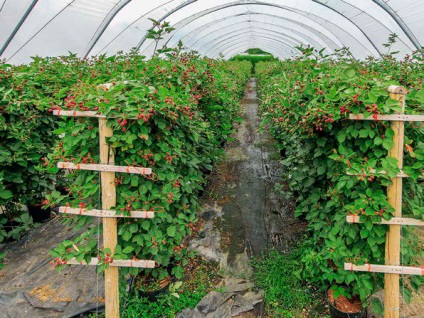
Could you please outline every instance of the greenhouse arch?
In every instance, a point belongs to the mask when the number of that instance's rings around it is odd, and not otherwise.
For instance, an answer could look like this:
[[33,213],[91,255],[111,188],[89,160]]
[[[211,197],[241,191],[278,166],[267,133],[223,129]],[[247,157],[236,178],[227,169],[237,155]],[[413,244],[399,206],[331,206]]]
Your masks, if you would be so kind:
[[[163,39],[163,43],[174,44],[180,40],[189,39],[188,44],[195,42],[210,30],[219,33],[213,22],[220,23],[224,27],[222,34],[234,32],[235,24],[230,20],[247,21],[255,14],[256,24],[269,22],[266,18],[273,16],[272,22],[266,26],[283,33],[286,26],[288,35],[302,42],[306,40],[316,47],[326,47],[329,53],[342,47],[349,47],[354,57],[362,59],[368,55],[378,56],[386,50],[384,46],[390,34],[397,34],[398,38],[392,49],[403,54],[421,48],[424,37],[419,17],[424,13],[421,6],[412,0],[387,2],[379,0],[366,1],[342,0],[309,0],[229,1],[219,0],[212,3],[205,0],[162,0],[151,3],[135,0],[94,1],[90,4],[82,0],[64,0],[60,2],[29,0],[21,2],[19,7],[15,6],[12,1],[3,1],[0,18],[4,23],[0,36],[1,42],[0,56],[12,62],[28,60],[30,54],[45,55],[57,55],[72,51],[83,58],[91,54],[107,53],[112,54],[122,49],[127,50],[133,47],[139,47],[148,56],[152,51],[152,43],[145,38],[151,24],[148,17],[161,21],[168,19],[177,30]],[[71,24],[77,18],[79,24]]]
[[[305,23],[305,20],[313,20],[305,17],[302,10],[297,10],[281,5],[269,2],[257,1],[244,1],[242,2],[235,2],[226,4],[203,10],[203,11],[189,17],[185,20],[175,24],[176,27],[182,29],[186,25],[196,20],[225,9],[230,10],[236,7],[242,7],[248,5],[259,6],[263,6],[272,10],[279,9],[288,12],[290,16],[294,15],[294,19],[301,23]],[[337,25],[330,21],[317,16],[312,13],[308,13],[308,17],[310,15],[314,16],[317,20],[322,22],[321,25],[328,24],[332,26],[335,30],[339,30],[345,37],[352,38],[357,44],[363,46],[371,54],[378,54],[377,50],[372,53],[373,50],[365,45],[368,40],[364,35],[362,30],[352,23],[352,25],[345,24],[343,30],[342,26]],[[139,43],[138,48],[142,47],[144,40]],[[343,46],[350,46],[346,41]],[[369,42],[370,46],[374,48],[374,44]],[[346,22],[345,18],[342,22]],[[333,13],[335,11],[329,10]],[[343,36],[339,36],[340,39]]]
[[[292,48],[303,44],[307,45],[311,43],[304,42],[300,42],[283,33],[279,33],[278,31],[270,30],[263,28],[256,27],[254,32],[248,29],[235,30],[223,37],[218,37],[211,39],[205,40],[200,47],[199,45],[197,51],[205,52],[207,56],[209,52],[215,48],[217,52],[218,48],[219,50],[220,45],[231,39],[233,39],[238,36],[243,35],[247,33],[251,35],[266,35],[270,36],[275,40],[280,41],[282,45],[286,45]],[[195,44],[193,44],[193,48],[196,50]]]
[[[218,44],[216,49],[211,53],[211,57],[217,58],[221,52],[231,48],[232,46],[241,44],[242,43],[250,43],[251,47],[255,41],[261,39],[261,44],[265,45],[265,50],[267,43],[271,42],[282,51],[286,53],[285,58],[288,58],[293,55],[290,52],[291,45],[280,40],[277,40],[270,36],[265,33],[261,33],[249,34],[245,33],[245,34],[240,36],[236,35],[226,39],[234,38],[233,40],[228,42],[223,42],[222,44]],[[224,53],[224,57],[228,57],[225,55]]]
[[[278,30],[285,31],[290,35],[294,37],[298,36],[304,42],[310,42],[316,47],[328,49],[331,53],[333,51],[328,44],[305,27],[302,27],[294,21],[290,21],[276,15],[261,13],[243,13],[235,16],[231,22],[231,25],[227,27],[248,21],[259,25],[263,25],[278,29]],[[226,16],[217,20],[210,22],[199,28],[187,32],[180,40],[188,47],[195,43],[205,35],[208,35],[222,27],[221,24],[230,20]],[[171,35],[164,45],[170,45],[171,47],[176,44],[177,41]],[[277,21],[272,23],[267,21],[260,21],[261,17],[269,19],[277,19]],[[341,48],[341,46],[338,47],[330,38],[325,38],[335,47]]]

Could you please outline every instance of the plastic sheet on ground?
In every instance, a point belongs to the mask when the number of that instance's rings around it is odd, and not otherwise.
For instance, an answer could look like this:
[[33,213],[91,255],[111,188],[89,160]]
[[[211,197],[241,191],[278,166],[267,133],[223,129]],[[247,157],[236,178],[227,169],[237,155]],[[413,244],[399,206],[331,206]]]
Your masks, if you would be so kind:
[[72,317],[104,305],[104,282],[102,276],[97,276],[95,267],[81,266],[66,266],[60,274],[49,262],[52,258],[48,251],[64,240],[73,238],[78,234],[72,229],[67,228],[61,224],[60,220],[55,219],[31,231],[28,236],[18,242],[5,245],[0,249],[7,252],[5,266],[0,272],[0,308],[1,318],[32,318],[59,317],[63,318]]

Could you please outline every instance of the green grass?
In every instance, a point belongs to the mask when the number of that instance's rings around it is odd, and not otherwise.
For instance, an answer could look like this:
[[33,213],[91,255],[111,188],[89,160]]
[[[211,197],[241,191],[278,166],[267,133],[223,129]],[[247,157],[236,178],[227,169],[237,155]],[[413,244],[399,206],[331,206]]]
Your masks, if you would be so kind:
[[200,289],[193,292],[186,291],[179,294],[179,299],[170,294],[165,294],[161,296],[155,301],[150,301],[144,298],[133,298],[129,299],[123,317],[130,318],[157,318],[161,317],[172,318],[176,316],[176,314],[186,308],[194,308],[198,303],[207,293],[206,289]]
[[[127,302],[125,308],[121,310],[121,317],[126,318],[174,318],[176,314],[186,308],[194,308],[198,303],[207,293],[206,289],[202,290],[200,289],[192,293],[187,291],[178,294],[179,298],[176,297],[168,293],[160,296],[155,301],[151,301],[146,298],[133,296],[127,299]],[[88,318],[104,318],[105,314],[91,314]],[[126,301],[121,298],[121,302]]]
[[313,290],[304,283],[301,278],[301,273],[302,267],[299,261],[302,252],[302,248],[297,248],[285,255],[274,250],[270,251],[261,258],[253,260],[252,264],[255,270],[254,277],[254,281],[257,287],[265,291],[265,298],[264,298],[267,317],[326,317],[322,312],[315,312],[317,307],[322,301],[320,294],[316,295]]
[[[181,286],[172,291],[172,287],[178,284],[171,285],[171,291],[160,296],[155,301],[151,301],[146,298],[140,297],[133,294],[121,293],[121,312],[120,317],[125,318],[173,318],[185,308],[194,308],[204,296],[214,289],[215,284],[220,280],[216,264],[207,263],[199,258],[194,258],[186,269],[184,278],[181,282]],[[104,314],[91,314],[88,318],[105,318]]]

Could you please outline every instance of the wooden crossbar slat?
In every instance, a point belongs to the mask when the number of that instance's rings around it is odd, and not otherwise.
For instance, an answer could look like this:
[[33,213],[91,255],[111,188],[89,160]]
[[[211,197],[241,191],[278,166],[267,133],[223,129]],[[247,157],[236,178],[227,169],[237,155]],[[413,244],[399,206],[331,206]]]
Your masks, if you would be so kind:
[[424,267],[417,267],[401,266],[379,265],[371,264],[359,265],[355,265],[351,263],[344,263],[344,269],[350,271],[373,272],[379,273],[394,274],[400,274],[415,275],[424,276]]
[[62,169],[81,170],[99,171],[104,172],[117,172],[133,174],[150,175],[153,171],[149,168],[140,167],[118,166],[111,165],[95,164],[76,164],[69,162],[58,162],[57,167]]
[[[107,117],[97,111],[81,111],[73,110],[69,111],[61,110],[53,110],[53,115],[59,116],[70,117],[78,117],[95,118],[99,118],[106,119]],[[123,116],[108,116],[108,118],[118,118]],[[129,120],[135,120],[138,118],[126,118]]]
[[[383,175],[387,174],[387,172],[383,170],[377,172],[377,170],[373,169],[371,169],[366,172],[363,173],[368,174],[383,174]],[[410,176],[406,174],[402,171],[396,175],[396,177],[405,178],[409,177]],[[353,173],[347,172],[347,175],[354,176],[362,175],[359,173]]]
[[[377,171],[376,169],[370,169],[369,171],[364,174],[380,174],[384,175],[388,173],[384,170]],[[402,170],[396,176],[396,177],[403,178],[407,178],[410,176],[407,174]],[[353,173],[347,172],[347,175],[353,176],[357,176],[362,174],[360,173]],[[424,178],[424,174],[420,174],[418,178]]]
[[365,118],[364,114],[357,114],[359,115],[350,114],[349,119],[352,120],[360,120],[379,121],[377,120],[386,121],[392,121],[413,122],[423,122],[424,120],[424,115],[406,115],[402,114],[384,115],[378,115],[375,119],[371,114],[369,117]]
[[[116,85],[116,83],[107,83],[103,84],[99,84],[97,87],[97,88],[105,90],[107,90],[111,89],[112,86]],[[128,81],[122,81],[122,84],[126,85],[130,82]]]
[[96,87],[99,89],[108,90],[113,86],[115,85],[112,83],[104,83],[106,84],[101,84]]
[[[422,220],[411,218],[403,218],[395,217],[388,220],[382,219],[378,222],[374,222],[374,224],[399,225],[422,226],[424,226],[424,220]],[[363,218],[359,216],[353,215],[348,215],[345,220],[349,223],[364,223]]]
[[119,212],[117,213],[113,210],[100,210],[92,209],[94,210],[89,210],[82,208],[59,207],[59,211],[60,213],[77,215],[86,216],[100,217],[105,218],[112,217],[123,218],[127,217],[128,218],[142,218],[147,219],[154,218],[154,211],[128,211],[129,215],[125,215]]
[[106,116],[101,114],[97,111],[78,111],[74,110],[70,111],[60,110],[53,110],[53,115],[59,116],[72,117],[79,117],[98,118],[106,118]]
[[[109,266],[116,267],[126,267],[145,268],[151,268],[149,269],[155,268],[155,261],[145,260],[113,260],[113,262],[109,264]],[[78,261],[74,258],[68,261],[67,260],[67,264],[72,265],[86,265],[95,266],[99,264],[99,262],[98,258],[92,258],[90,262],[86,263],[85,261],[81,262]]]
[[[70,117],[76,117],[97,118],[104,118],[102,119],[111,118],[119,118],[123,116],[118,116],[114,115],[112,116],[108,116],[108,117],[102,114],[97,111],[78,111],[74,110],[70,111],[60,110],[53,110],[53,115],[59,116]],[[135,120],[139,118],[137,118],[126,118],[129,120]]]

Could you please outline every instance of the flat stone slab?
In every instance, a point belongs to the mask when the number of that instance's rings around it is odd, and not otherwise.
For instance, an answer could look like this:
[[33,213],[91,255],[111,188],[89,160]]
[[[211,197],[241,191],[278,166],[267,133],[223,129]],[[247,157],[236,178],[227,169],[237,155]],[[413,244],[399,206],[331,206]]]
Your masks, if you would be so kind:
[[263,313],[263,302],[264,292],[261,290],[257,291],[253,290],[254,284],[247,280],[236,278],[226,278],[224,282],[223,292],[219,292],[213,291],[204,297],[194,309],[186,309],[177,315],[177,318],[220,318],[243,317],[261,317]]

